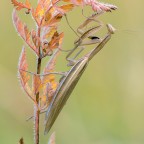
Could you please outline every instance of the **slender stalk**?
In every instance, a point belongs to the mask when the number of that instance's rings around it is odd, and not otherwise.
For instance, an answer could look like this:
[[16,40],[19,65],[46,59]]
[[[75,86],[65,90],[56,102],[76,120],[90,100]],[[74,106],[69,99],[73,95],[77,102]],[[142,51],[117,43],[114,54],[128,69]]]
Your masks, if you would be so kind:
[[[35,115],[34,122],[34,142],[35,144],[39,144],[39,125],[40,117],[39,102],[39,91],[36,95],[36,102],[38,106],[35,105],[34,108],[34,117]],[[40,74],[41,70],[41,62],[42,60],[40,56],[40,46],[38,47],[39,51],[39,57],[37,59],[37,72],[35,73]],[[38,26],[37,31],[37,35],[40,39],[40,34],[41,30],[40,26]]]

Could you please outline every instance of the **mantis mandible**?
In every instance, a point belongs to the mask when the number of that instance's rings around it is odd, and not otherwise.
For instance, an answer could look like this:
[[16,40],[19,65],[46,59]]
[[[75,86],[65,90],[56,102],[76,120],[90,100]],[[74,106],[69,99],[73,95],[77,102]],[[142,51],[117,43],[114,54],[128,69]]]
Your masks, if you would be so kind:
[[91,32],[93,32],[93,29],[90,33],[90,31],[85,32],[79,39],[74,48],[67,56],[67,60],[72,64],[69,65],[73,65],[72,67],[65,76],[61,79],[59,87],[57,89],[51,102],[46,113],[45,120],[45,132],[43,133],[47,134],[51,128],[57,117],[61,111],[63,107],[68,99],[70,95],[74,89],[77,83],[85,70],[87,66],[89,61],[101,50],[110,39],[111,38],[111,34],[113,34],[115,30],[110,24],[107,24],[108,33],[101,41],[98,45],[97,47],[96,47],[87,54],[81,58],[76,62],[72,63],[70,62],[74,62],[70,59],[68,59],[69,57],[74,51],[77,47],[81,45],[83,41],[82,40],[90,36],[91,36]]

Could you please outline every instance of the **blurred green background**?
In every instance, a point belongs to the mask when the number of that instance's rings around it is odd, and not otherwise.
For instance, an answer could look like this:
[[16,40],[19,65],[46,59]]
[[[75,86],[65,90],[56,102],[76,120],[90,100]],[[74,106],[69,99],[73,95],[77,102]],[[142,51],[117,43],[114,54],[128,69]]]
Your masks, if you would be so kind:
[[[117,1],[113,0],[105,0],[105,2],[112,3],[118,6],[119,8],[116,12],[104,14],[101,19],[106,23],[110,23],[118,29],[116,33],[111,40],[101,52],[92,60],[60,115],[56,121],[50,133],[54,131],[56,132],[56,143],[59,144],[137,144],[144,144],[144,35],[144,0],[138,0],[137,1],[125,0]],[[26,118],[32,115],[33,109],[33,105],[26,95],[21,89],[17,77],[17,65],[23,42],[16,33],[12,23],[11,15],[13,7],[11,4],[10,0],[1,0],[0,9],[0,88],[0,144],[16,144],[21,137],[24,137],[26,144],[33,144],[33,121],[26,122]],[[72,47],[72,42],[76,37],[63,21],[61,29],[62,30],[66,31],[67,37],[63,48],[68,49]],[[79,9],[75,9],[69,16],[70,23],[76,28],[84,18],[82,17]],[[33,71],[35,68],[35,58],[33,54],[30,50],[27,50],[27,55],[30,67]],[[44,136],[43,133],[43,117],[42,115],[41,124],[41,129],[40,144],[46,144],[49,137],[49,135]],[[58,64],[57,70],[65,69],[65,63],[63,57]],[[26,18],[29,17],[24,15],[22,19],[29,23],[29,27],[34,26],[33,22]],[[91,14],[88,9],[86,15]]]

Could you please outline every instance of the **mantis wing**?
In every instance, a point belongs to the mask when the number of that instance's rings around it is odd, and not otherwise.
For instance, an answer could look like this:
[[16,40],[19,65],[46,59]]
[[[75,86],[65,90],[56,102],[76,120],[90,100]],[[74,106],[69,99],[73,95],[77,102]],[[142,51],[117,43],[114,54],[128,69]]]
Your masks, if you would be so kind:
[[46,113],[45,124],[45,132],[43,133],[47,134],[51,128],[57,117],[61,111],[67,100],[74,89],[76,85],[83,73],[88,63],[88,59],[86,58],[77,62],[71,69],[68,73],[66,77],[61,81],[60,85],[56,91],[56,92],[52,101]]

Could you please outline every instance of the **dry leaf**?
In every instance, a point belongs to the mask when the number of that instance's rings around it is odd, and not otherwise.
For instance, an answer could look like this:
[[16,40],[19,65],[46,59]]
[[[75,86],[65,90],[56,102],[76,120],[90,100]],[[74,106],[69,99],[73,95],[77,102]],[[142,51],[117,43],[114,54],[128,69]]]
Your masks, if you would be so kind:
[[16,7],[16,10],[20,10],[24,8],[30,10],[31,9],[31,5],[29,1],[30,0],[26,0],[26,2],[25,3],[19,2],[16,0],[11,0],[12,4]]
[[55,144],[55,133],[52,133],[52,135],[50,137],[48,144]]
[[37,48],[36,49],[35,45],[33,45],[30,39],[30,36],[31,34],[28,29],[26,25],[22,23],[23,22],[19,19],[17,14],[15,10],[13,12],[13,22],[16,29],[16,30],[20,36],[22,39],[23,37],[23,39],[34,52],[38,55],[39,55]]
[[74,4],[66,4],[68,5],[63,5],[59,7],[57,5],[56,10],[62,14],[65,14],[70,11],[74,8]]
[[[42,79],[42,81],[43,85],[44,83],[43,88],[44,93],[48,88],[47,89],[47,84],[49,84],[49,89],[52,89],[48,91],[49,94],[47,95],[51,96],[52,95],[51,92],[54,92],[56,89],[58,85],[58,83],[56,81],[55,75],[54,74],[50,74],[48,75],[44,75]],[[43,71],[43,74],[48,74],[46,73],[54,72],[56,61],[57,58],[60,52],[61,51],[57,50],[49,61],[45,67]]]
[[39,75],[34,74],[33,77],[33,90],[34,94],[37,94],[40,90],[42,87],[42,83],[41,79]]
[[62,42],[64,35],[64,33],[62,33],[58,34],[57,30],[53,35],[50,42],[49,43],[49,47],[47,48],[52,49],[54,49],[59,47],[59,46]]
[[30,78],[30,77],[27,72],[28,68],[28,65],[26,59],[26,55],[25,48],[23,47],[19,60],[18,71],[19,77],[22,87],[28,95],[32,97],[32,95],[33,95],[28,83],[28,82]]
[[62,18],[62,14],[56,14],[56,15],[52,17],[49,21],[45,21],[45,18],[43,21],[42,26],[56,26],[58,22],[60,22]]

